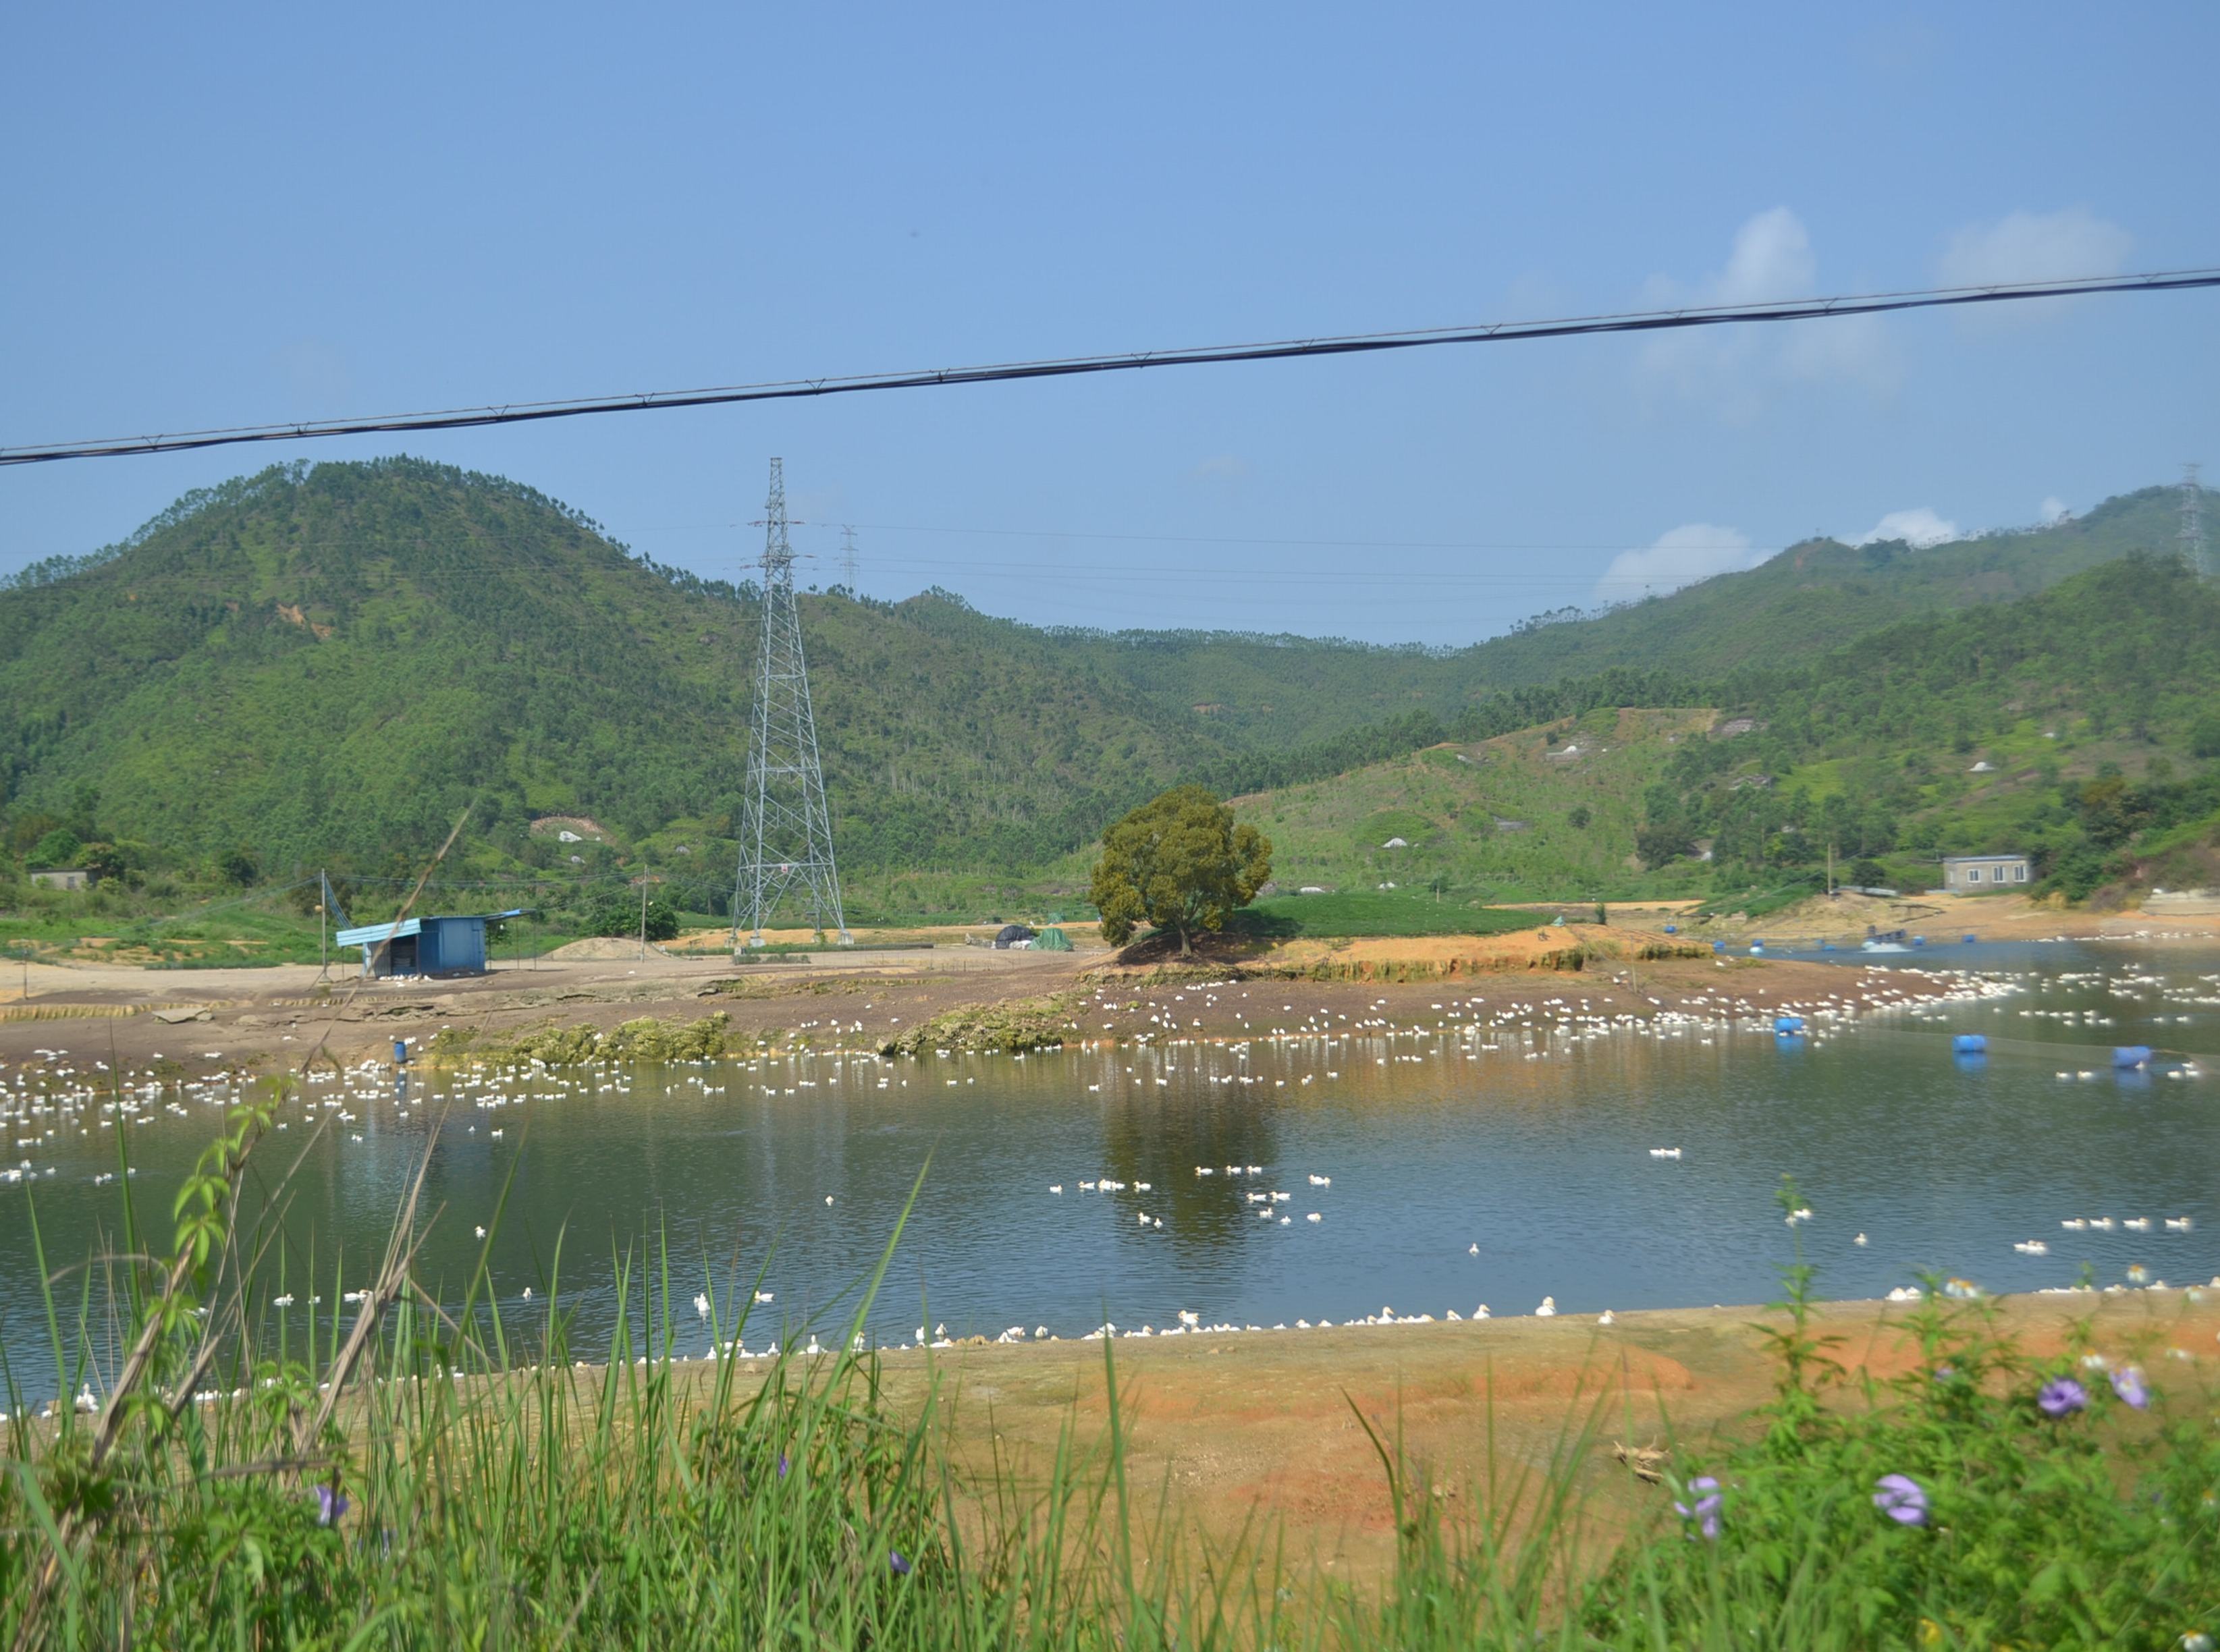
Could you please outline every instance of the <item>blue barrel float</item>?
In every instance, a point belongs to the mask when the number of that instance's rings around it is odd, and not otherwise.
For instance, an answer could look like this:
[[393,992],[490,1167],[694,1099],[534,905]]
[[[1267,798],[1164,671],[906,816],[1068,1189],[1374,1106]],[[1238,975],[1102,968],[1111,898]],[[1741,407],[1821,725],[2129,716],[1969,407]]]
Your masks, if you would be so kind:
[[1962,935],[1962,941],[1967,944],[1974,944],[1978,938],[1975,934],[1968,932]]
[[1776,1016],[1774,1025],[1775,1034],[1782,1037],[1793,1037],[1804,1035],[1805,1028],[1805,1019],[1799,1015],[1784,1014]]
[[1726,944],[1720,940],[1714,940],[1712,944],[1713,953],[1721,954],[1726,951]]
[[2145,1045],[2117,1046],[2112,1052],[2112,1065],[2118,1069],[2130,1070],[2147,1068],[2153,1057],[2152,1048]]
[[1952,1048],[1954,1054],[1985,1054],[1987,1050],[1987,1040],[1985,1035],[1976,1034],[1959,1034],[1953,1037]]
[[393,1041],[393,1060],[396,1067],[406,1064],[408,1060],[408,1052],[406,1040],[397,1038]]
[[1927,944],[1924,937],[1921,935],[1915,935],[1911,938],[1911,944],[1916,948],[1923,947]]
[[1674,934],[1678,932],[1678,927],[1676,924],[1668,923],[1663,926],[1663,932],[1669,934]]

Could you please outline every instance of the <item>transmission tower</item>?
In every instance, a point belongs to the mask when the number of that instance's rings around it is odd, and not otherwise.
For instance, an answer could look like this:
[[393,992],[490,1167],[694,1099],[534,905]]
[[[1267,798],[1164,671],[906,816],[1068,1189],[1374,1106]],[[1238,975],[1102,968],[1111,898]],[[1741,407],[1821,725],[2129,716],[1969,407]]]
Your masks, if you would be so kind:
[[2202,489],[2199,481],[2199,465],[2193,463],[2185,465],[2184,481],[2179,484],[2180,514],[2179,536],[2182,554],[2192,570],[2202,577],[2211,577],[2212,570],[2209,565],[2201,517]]
[[855,531],[851,526],[845,526],[842,530],[843,539],[842,564],[844,582],[852,597],[856,591],[857,573],[857,561],[855,539]]
[[837,932],[840,944],[852,944],[844,919],[795,595],[781,459],[771,459],[761,570],[763,625],[734,901],[733,951],[739,954],[742,928],[751,931],[747,945],[763,945],[764,927],[789,889],[801,891],[815,932]]

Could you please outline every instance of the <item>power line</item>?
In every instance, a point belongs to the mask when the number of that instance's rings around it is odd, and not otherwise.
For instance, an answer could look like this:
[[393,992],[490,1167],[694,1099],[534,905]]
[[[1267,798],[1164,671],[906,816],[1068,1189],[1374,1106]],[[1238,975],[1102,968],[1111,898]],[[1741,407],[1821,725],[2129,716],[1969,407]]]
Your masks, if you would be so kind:
[[2109,293],[2167,291],[2220,286],[2220,268],[1825,297],[1774,303],[1706,307],[1246,344],[1134,352],[977,366],[847,376],[438,410],[351,420],[319,420],[0,448],[0,465],[135,455],[254,443],[500,426],[598,415],[1082,376],[1168,366],[1203,365],[1370,353],[1431,346],[1780,322]]

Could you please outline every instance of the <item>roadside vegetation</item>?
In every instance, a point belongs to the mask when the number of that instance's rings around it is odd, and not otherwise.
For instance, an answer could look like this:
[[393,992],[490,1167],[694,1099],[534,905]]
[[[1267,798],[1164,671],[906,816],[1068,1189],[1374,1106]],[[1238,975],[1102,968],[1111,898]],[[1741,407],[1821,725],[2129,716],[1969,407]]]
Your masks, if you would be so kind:
[[[1268,1523],[1213,1550],[1184,1524],[1171,1490],[1128,1475],[1114,1344],[1104,1343],[1107,1426],[1069,1429],[1051,1462],[961,1462],[949,1449],[942,1390],[897,1407],[858,1337],[901,1227],[839,1321],[772,1352],[747,1325],[748,1277],[668,1251],[616,1258],[617,1318],[604,1345],[577,1347],[562,1307],[559,1247],[535,1302],[498,1301],[484,1268],[443,1297],[411,1267],[427,1210],[417,1174],[384,1256],[356,1298],[332,1314],[258,1213],[283,1206],[284,1171],[259,1189],[275,1094],[239,1113],[182,1191],[165,1239],[122,1193],[115,1250],[81,1269],[41,1263],[52,1368],[11,1370],[0,1504],[0,1630],[15,1646],[345,1647],[754,1645],[949,1648],[1110,1648],[2201,1647],[2220,1624],[2220,1443],[2201,1391],[2083,1341],[2057,1359],[2035,1360],[1998,1334],[1987,1305],[1932,1295],[1905,1327],[1918,1356],[1902,1379],[1851,1390],[1809,1318],[1811,1270],[1792,1262],[1775,1317],[1776,1395],[1736,1440],[1672,1440],[1632,1462],[1654,1483],[1631,1525],[1592,1520],[1575,1481],[1617,1418],[1573,1418],[1548,1464],[1497,1466],[1456,1501],[1388,1434],[1374,1433],[1397,1561],[1378,1586],[1336,1582],[1276,1544]],[[720,1350],[758,1337],[756,1358],[678,1359],[705,1329]]]

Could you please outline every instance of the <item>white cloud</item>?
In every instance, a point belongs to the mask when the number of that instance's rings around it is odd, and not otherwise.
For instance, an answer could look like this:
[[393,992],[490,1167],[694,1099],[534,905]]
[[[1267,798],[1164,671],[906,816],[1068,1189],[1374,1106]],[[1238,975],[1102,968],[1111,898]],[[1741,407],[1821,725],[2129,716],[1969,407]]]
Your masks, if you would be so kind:
[[1615,558],[1596,583],[1595,595],[1600,601],[1615,602],[1636,600],[1646,595],[1660,595],[1721,573],[1746,570],[1763,558],[1752,554],[1748,537],[1734,528],[1699,521],[1669,529],[1648,547],[1624,552]]
[[1755,303],[1813,296],[1817,266],[1805,228],[1792,210],[1779,206],[1750,218],[1737,233],[1725,268],[1712,278],[1713,302],[1720,303]]
[[[1970,287],[2113,275],[2124,269],[2133,242],[2127,230],[2078,206],[2051,214],[2015,212],[1992,222],[1967,225],[1954,235],[1939,260],[1940,278],[1947,287]],[[1958,315],[1962,323],[1980,326],[2010,325],[2053,318],[2077,300],[2058,299],[1976,306]]]
[[1980,286],[2001,283],[2054,280],[2114,274],[2123,269],[2133,240],[2127,231],[2079,206],[2052,214],[2016,212],[1992,223],[1968,225],[1955,235],[1942,257],[1941,273],[1948,285]]
[[1871,529],[1849,542],[1859,546],[1886,540],[1904,542],[1917,549],[1927,549],[1962,537],[1956,524],[1942,517],[1929,507],[1889,512]]
[[1251,473],[1251,466],[1245,458],[1230,453],[1213,456],[1199,462],[1188,473],[1189,478],[1200,481],[1225,483],[1245,480]]
[[2045,496],[2040,507],[2040,521],[2046,526],[2054,526],[2065,521],[2073,514],[2070,506],[2055,496]]
[[[1901,377],[1901,365],[1880,316],[1849,316],[1762,327],[1708,328],[1661,335],[1647,343],[1639,361],[1644,376],[1691,400],[1710,405],[1725,417],[1743,421],[1756,417],[1770,394],[1787,386],[1851,383],[1879,395],[1893,391]],[[1747,306],[1818,296],[1820,278],[1809,232],[1791,209],[1780,206],[1754,215],[1738,229],[1724,267],[1691,289],[1662,276],[1646,284],[1643,308],[1670,309],[1685,304]]]

